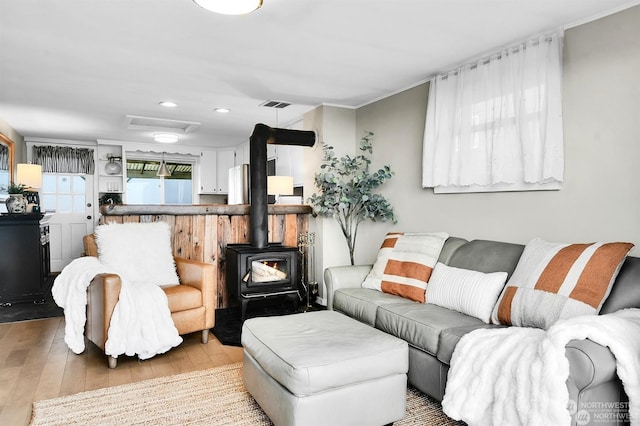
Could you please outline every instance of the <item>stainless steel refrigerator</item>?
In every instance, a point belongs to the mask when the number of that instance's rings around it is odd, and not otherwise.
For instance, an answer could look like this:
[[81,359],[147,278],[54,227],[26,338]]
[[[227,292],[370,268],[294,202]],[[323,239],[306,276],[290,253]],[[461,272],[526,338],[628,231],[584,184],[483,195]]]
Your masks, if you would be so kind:
[[229,205],[240,204],[249,204],[250,200],[250,193],[249,168],[249,164],[240,164],[229,169],[229,180],[228,203]]

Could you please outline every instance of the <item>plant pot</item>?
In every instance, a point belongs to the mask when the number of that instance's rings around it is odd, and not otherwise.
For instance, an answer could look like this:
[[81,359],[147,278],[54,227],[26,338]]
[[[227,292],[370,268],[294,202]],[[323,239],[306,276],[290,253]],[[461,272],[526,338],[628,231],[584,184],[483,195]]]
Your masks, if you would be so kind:
[[8,214],[22,214],[26,213],[27,208],[27,204],[26,199],[23,194],[9,194],[9,196],[5,202]]

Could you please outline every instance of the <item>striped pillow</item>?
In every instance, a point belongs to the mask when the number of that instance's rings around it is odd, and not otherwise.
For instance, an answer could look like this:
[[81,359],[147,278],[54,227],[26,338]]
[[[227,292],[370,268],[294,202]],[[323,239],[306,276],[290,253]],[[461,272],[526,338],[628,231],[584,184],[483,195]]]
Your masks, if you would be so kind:
[[460,312],[480,319],[486,323],[490,323],[491,315],[497,299],[504,287],[507,277],[507,272],[484,273],[477,271],[452,267],[438,262],[433,271],[426,293],[427,302],[433,304]]
[[546,329],[559,320],[581,315],[592,315],[598,313],[609,294],[614,281],[628,253],[635,246],[630,243],[619,243],[564,244],[548,242],[538,238],[531,241],[527,244],[512,276],[506,285],[494,309],[492,316],[492,323],[508,324]]
[[440,232],[441,233],[388,233],[385,238],[379,251],[377,259],[371,271],[363,283],[361,287],[373,289],[407,298],[421,303],[425,303],[425,290],[433,269],[436,263],[448,234]]

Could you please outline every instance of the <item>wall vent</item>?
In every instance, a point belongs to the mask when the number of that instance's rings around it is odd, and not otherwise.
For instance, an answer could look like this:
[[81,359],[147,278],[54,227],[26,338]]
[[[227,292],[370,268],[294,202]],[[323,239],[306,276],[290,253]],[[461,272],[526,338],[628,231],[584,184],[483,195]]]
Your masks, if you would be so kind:
[[125,115],[126,119],[127,128],[131,130],[138,130],[163,131],[182,134],[188,133],[200,126],[200,122],[195,122],[157,118],[129,115]]

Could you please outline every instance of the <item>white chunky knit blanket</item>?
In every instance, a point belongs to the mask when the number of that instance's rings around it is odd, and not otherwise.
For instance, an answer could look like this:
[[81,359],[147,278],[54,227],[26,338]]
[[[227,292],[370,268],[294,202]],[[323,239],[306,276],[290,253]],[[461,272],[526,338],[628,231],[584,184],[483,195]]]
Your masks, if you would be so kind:
[[[121,275],[122,287],[110,324],[105,350],[106,354],[115,357],[124,354],[131,356],[136,355],[141,359],[146,359],[165,352],[181,343],[181,339],[171,317],[166,296],[159,286],[139,283],[133,284]],[[84,330],[86,322],[87,289],[92,279],[98,274],[115,272],[106,267],[95,257],[88,256],[76,259],[66,266],[54,282],[52,293],[56,304],[64,309],[65,321],[65,342],[74,353],[78,354],[84,351]]]
[[569,399],[566,381],[569,376],[569,363],[565,355],[565,346],[570,340],[586,338],[610,348],[616,359],[617,373],[629,398],[629,413],[632,425],[640,425],[640,309],[626,309],[610,314],[578,317],[558,322],[546,331],[539,329],[516,327],[476,330],[462,337],[452,356],[446,389],[442,404],[444,412],[453,419],[462,420],[471,425],[522,425],[541,426],[570,424]]

